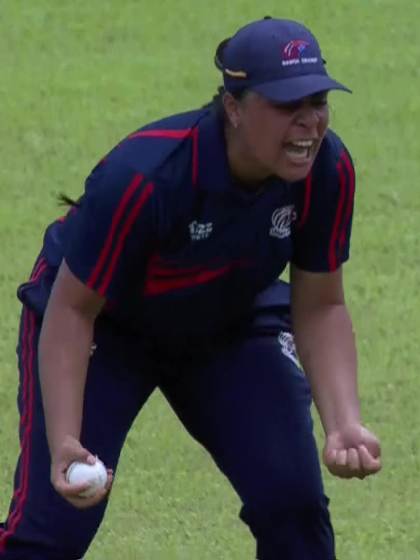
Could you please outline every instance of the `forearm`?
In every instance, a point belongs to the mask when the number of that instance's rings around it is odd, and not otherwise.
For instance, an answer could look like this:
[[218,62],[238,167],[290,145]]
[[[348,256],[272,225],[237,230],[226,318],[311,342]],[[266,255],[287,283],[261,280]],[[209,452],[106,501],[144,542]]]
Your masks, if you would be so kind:
[[310,382],[313,395],[325,432],[329,433],[345,425],[360,421],[360,411],[357,386],[357,358],[355,342],[351,321],[345,304],[330,304],[312,308],[294,317],[295,338],[298,355]]
[[69,306],[59,306],[54,304],[48,306],[41,331],[39,346],[39,363],[40,379],[47,434],[51,456],[67,435],[80,439],[83,408],[83,403],[86,375],[92,341],[93,329],[93,321]]

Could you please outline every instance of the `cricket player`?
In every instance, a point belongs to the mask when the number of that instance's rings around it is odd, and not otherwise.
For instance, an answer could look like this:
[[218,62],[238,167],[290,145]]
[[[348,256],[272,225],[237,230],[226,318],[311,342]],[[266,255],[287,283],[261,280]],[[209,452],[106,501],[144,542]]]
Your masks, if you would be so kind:
[[[243,502],[240,516],[254,535],[258,560],[334,560],[334,539],[312,428],[310,405],[313,396],[325,433],[322,458],[332,475],[364,478],[381,468],[379,439],[363,426],[359,407],[355,342],[343,290],[343,263],[348,259],[356,173],[350,155],[340,138],[329,127],[328,92],[348,89],[329,76],[316,37],[299,22],[269,18],[250,23],[219,45],[215,61],[223,76],[223,90],[211,105],[150,123],[122,140],[90,173],[83,194],[65,216],[50,225],[30,279],[18,289],[23,306],[18,349],[20,377],[19,398],[21,450],[9,514],[0,532],[0,560],[77,560],[85,554],[101,522],[123,444],[133,421],[154,389],[159,387],[189,433],[207,450]],[[64,474],[72,461],[94,462],[96,454],[109,467],[107,486],[89,498],[79,496],[86,485],[69,485]],[[277,279],[290,264],[290,285]]]

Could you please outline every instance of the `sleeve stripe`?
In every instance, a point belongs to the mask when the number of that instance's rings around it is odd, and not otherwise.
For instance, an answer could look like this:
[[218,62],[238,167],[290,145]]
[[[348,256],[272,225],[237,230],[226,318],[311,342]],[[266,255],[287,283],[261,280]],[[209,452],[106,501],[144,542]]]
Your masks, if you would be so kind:
[[306,178],[305,183],[305,187],[304,204],[302,214],[300,219],[297,225],[298,227],[302,227],[305,223],[309,214],[310,204],[311,200],[312,186],[312,170]]
[[101,284],[98,289],[98,293],[104,296],[112,279],[119,257],[123,249],[125,241],[142,208],[150,197],[154,189],[154,185],[151,181],[145,187],[137,201],[131,210],[122,229],[121,230],[107,271]]
[[129,185],[124,194],[117,209],[114,214],[108,234],[104,245],[102,249],[96,265],[89,278],[86,285],[93,289],[102,271],[111,251],[115,234],[124,214],[127,206],[142,182],[143,176],[137,173]]
[[37,260],[33,268],[29,281],[36,281],[45,268],[47,264],[46,258],[40,255]]
[[342,161],[340,160],[337,165],[337,169],[339,178],[340,193],[335,216],[334,224],[330,240],[328,262],[330,271],[337,269],[337,243],[341,230],[340,226],[342,222],[343,213],[347,190],[346,185],[347,183]]
[[345,217],[342,225],[342,229],[340,239],[340,247],[345,243],[346,230],[352,215],[353,206],[355,189],[355,175],[353,166],[347,153],[344,151],[342,155],[342,159],[347,170],[349,179],[349,192],[347,201]]
[[42,258],[39,265],[36,270],[31,276],[29,281],[33,283],[36,283],[41,277],[45,271],[48,267],[48,263],[45,258]]

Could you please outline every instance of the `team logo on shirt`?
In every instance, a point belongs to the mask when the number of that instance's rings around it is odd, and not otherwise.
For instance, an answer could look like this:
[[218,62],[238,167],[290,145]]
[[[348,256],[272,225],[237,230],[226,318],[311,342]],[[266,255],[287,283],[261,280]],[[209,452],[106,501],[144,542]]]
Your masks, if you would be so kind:
[[272,226],[270,230],[270,236],[276,237],[280,239],[286,238],[291,235],[291,228],[292,222],[296,220],[297,216],[296,212],[293,205],[289,205],[277,209],[273,212],[272,217]]
[[197,241],[207,239],[211,234],[213,230],[213,223],[198,223],[197,221],[193,221],[189,226],[190,236],[192,241]]

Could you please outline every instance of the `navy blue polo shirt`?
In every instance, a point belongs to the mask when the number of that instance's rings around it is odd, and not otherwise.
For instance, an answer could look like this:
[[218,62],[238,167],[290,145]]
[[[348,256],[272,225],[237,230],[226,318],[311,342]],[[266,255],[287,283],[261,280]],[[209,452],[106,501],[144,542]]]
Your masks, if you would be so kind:
[[256,295],[274,282],[290,261],[305,270],[316,272],[333,271],[348,258],[354,194],[354,171],[350,156],[341,141],[332,131],[328,131],[310,174],[303,182],[289,183],[276,178],[267,179],[255,192],[244,191],[231,176],[227,159],[222,116],[208,108],[170,117],[149,125],[128,136],[98,164],[87,179],[80,207],[71,211],[65,220],[52,225],[45,238],[45,255],[55,266],[64,258],[75,276],[107,300],[105,312],[130,329],[145,335],[174,340],[184,337],[206,337],[234,329],[250,314]]

